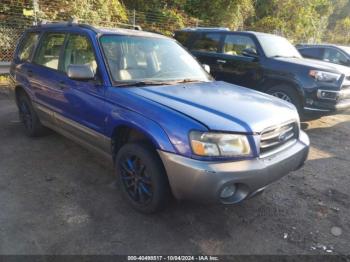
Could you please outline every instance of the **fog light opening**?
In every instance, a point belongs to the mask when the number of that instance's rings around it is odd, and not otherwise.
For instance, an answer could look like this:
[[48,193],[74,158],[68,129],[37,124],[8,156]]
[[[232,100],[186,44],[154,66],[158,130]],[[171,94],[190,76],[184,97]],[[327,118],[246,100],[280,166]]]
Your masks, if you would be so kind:
[[232,185],[228,185],[224,187],[221,191],[220,196],[221,199],[226,199],[232,197],[236,192],[237,186],[234,184],[230,184]]
[[309,98],[306,99],[306,104],[311,105],[315,104],[314,103],[314,100]]

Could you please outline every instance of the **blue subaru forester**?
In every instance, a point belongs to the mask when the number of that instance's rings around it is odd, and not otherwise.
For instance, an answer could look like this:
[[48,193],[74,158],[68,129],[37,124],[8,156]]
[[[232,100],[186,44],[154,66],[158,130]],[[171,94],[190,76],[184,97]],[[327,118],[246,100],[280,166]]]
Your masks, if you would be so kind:
[[20,39],[11,68],[19,114],[28,135],[32,137],[44,134],[48,127],[95,151],[112,158],[123,195],[138,210],[144,212],[154,212],[165,207],[171,195],[178,199],[186,199],[233,204],[256,195],[272,182],[303,165],[308,153],[309,139],[300,128],[299,116],[293,105],[274,97],[238,86],[213,80],[199,63],[173,39],[160,35],[136,30],[96,28],[88,25],[72,23],[52,23],[34,27],[26,31]]

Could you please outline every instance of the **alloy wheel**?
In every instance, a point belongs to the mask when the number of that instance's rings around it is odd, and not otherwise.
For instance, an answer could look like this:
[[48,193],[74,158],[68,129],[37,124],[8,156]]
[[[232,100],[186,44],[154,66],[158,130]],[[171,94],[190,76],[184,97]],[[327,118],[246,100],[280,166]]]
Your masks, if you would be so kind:
[[278,91],[276,91],[270,94],[281,99],[290,103],[292,103],[292,99],[286,94],[284,92]]
[[151,178],[147,173],[147,169],[146,166],[141,159],[134,155],[123,158],[120,164],[120,173],[122,180],[124,186],[127,192],[131,199],[139,204],[145,204],[149,203],[152,199],[153,194],[153,190]]

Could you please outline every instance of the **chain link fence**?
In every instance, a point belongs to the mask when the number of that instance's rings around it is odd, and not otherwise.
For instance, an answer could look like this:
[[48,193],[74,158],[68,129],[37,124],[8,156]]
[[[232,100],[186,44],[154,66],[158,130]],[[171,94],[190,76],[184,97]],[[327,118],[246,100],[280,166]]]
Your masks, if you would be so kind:
[[172,10],[165,10],[161,12],[148,11],[146,12],[131,10],[126,10],[118,1],[88,0],[71,1],[67,0],[1,0],[0,9],[0,64],[11,61],[18,38],[24,30],[41,20],[46,20],[54,22],[71,20],[74,17],[78,17],[80,22],[106,27],[122,27],[128,25],[139,25],[144,30],[156,32],[168,35],[171,35],[174,30],[185,27],[202,26],[210,26],[202,21],[199,21],[189,17],[182,13],[176,12]]

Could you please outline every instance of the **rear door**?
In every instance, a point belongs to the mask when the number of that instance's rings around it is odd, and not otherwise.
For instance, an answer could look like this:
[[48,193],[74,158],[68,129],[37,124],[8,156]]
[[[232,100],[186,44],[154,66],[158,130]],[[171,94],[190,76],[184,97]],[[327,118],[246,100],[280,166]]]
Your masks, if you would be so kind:
[[34,92],[35,99],[34,99],[37,104],[42,120],[50,120],[52,115],[50,112],[58,112],[61,114],[67,114],[67,100],[65,97],[62,82],[62,78],[64,77],[64,73],[59,68],[60,57],[62,53],[66,35],[65,32],[56,31],[54,32],[45,32],[41,37],[39,45],[35,53],[34,59],[28,68],[28,74],[32,88]]
[[[219,55],[216,60],[218,71],[217,79],[225,81],[243,86],[252,88],[256,88],[261,77],[261,70],[259,61],[258,56],[258,51],[257,46],[254,40],[251,36],[237,33],[225,33],[225,36],[223,40],[223,45]],[[244,55],[244,51],[248,50],[248,49],[256,51],[257,56],[255,57]]]
[[220,72],[219,65],[217,61],[219,58],[219,52],[222,40],[223,34],[219,32],[203,32],[198,35],[194,42],[190,47],[191,53],[201,62],[199,63],[205,64],[210,66],[210,73],[216,78]]
[[31,60],[33,56],[36,47],[39,41],[40,32],[27,32],[21,39],[21,41],[18,47],[12,64],[11,65],[11,74],[15,77],[16,81],[26,88],[28,92],[32,95],[33,93],[32,87],[30,83],[32,76]]

